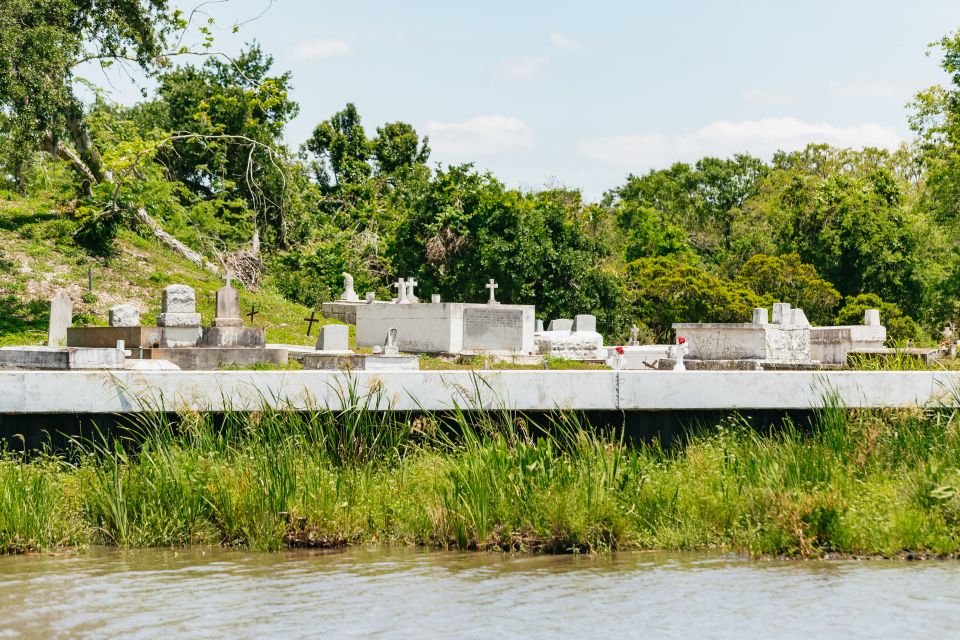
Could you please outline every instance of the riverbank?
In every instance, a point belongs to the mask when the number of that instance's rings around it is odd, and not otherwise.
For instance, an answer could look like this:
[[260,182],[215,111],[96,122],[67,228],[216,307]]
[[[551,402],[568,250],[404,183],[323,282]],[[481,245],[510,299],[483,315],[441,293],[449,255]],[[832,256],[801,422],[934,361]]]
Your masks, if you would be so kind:
[[62,452],[26,455],[7,451],[0,462],[0,549],[6,553],[105,544],[136,547],[214,544],[269,550],[292,546],[335,546],[366,543],[532,552],[592,552],[622,549],[733,549],[755,554],[819,557],[835,555],[946,555],[960,552],[960,442],[956,410],[849,410],[827,405],[807,426],[788,422],[757,431],[735,417],[701,429],[676,445],[625,442],[615,431],[598,431],[563,412],[553,415],[543,434],[517,413],[428,414],[409,423],[400,413],[362,411],[291,413],[273,411],[221,414],[182,414],[176,426],[161,414],[142,414],[117,440],[79,440]]

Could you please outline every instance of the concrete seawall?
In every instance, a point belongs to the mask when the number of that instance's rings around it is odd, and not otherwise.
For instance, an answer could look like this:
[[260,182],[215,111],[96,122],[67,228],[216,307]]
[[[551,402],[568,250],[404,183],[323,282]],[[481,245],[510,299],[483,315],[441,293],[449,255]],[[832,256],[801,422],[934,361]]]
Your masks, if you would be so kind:
[[360,405],[379,410],[510,409],[524,411],[572,410],[587,411],[805,410],[819,406],[829,389],[836,393],[841,405],[849,407],[903,407],[956,404],[955,390],[960,389],[960,372],[874,372],[852,371],[814,372],[764,372],[522,371],[408,371],[386,372],[257,371],[180,372],[86,371],[53,372],[35,371],[0,371],[0,414],[99,414],[191,410],[209,411],[261,409],[264,405],[293,409],[322,408],[341,409],[352,394],[361,396]]

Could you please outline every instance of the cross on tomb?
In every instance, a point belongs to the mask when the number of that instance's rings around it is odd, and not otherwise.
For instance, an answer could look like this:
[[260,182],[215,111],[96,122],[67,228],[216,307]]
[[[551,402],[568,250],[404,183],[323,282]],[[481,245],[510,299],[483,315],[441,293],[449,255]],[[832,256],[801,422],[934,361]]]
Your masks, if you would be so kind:
[[397,303],[404,303],[407,299],[406,294],[407,290],[407,286],[406,282],[402,277],[396,282],[390,286],[398,289],[398,294]]
[[415,295],[414,290],[418,285],[417,280],[411,277],[406,280],[407,290],[407,298],[412,301],[417,299]]
[[315,316],[315,310],[312,310],[310,318],[305,318],[303,320],[308,322],[307,336],[310,336],[311,334],[313,324],[320,321]]
[[256,306],[254,303],[251,308],[251,310],[246,316],[250,318],[250,323],[253,324],[255,316],[260,312],[256,310]]
[[495,281],[495,280],[491,278],[488,284],[485,285],[485,288],[489,289],[490,292],[489,297],[488,304],[499,304],[495,297],[495,291],[499,286]]

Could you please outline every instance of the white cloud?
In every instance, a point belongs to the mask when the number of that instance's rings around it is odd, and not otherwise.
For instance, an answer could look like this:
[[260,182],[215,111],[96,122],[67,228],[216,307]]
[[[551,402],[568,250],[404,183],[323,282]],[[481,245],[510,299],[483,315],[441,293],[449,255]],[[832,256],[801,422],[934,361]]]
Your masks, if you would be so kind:
[[342,40],[333,38],[329,39],[323,38],[313,40],[297,44],[295,51],[296,58],[301,61],[307,61],[332,58],[349,55],[351,50],[348,44]]
[[910,88],[889,83],[879,82],[874,83],[856,84],[852,84],[836,88],[832,91],[833,95],[844,97],[867,98],[894,98],[907,99],[911,96],[913,91]]
[[752,88],[745,91],[743,95],[744,101],[748,103],[771,105],[780,105],[789,103],[795,101],[795,96],[788,91],[776,89],[762,89]]
[[865,123],[845,127],[822,123],[811,123],[788,117],[736,122],[722,121],[710,124],[694,132],[680,135],[668,135],[653,133],[586,139],[576,144],[580,153],[591,160],[627,171],[640,171],[656,167],[665,167],[676,161],[693,161],[705,156],[727,157],[741,151],[768,159],[777,150],[791,151],[801,149],[809,143],[823,143],[843,147],[861,147],[868,146],[894,149],[903,141],[896,130],[874,123]]
[[440,155],[446,155],[466,159],[476,156],[487,156],[502,153],[506,151],[532,148],[534,144],[534,134],[528,125],[518,118],[499,115],[487,115],[472,118],[463,122],[453,123],[445,123],[433,121],[427,123],[425,129],[430,138],[430,145],[433,151]]
[[520,57],[504,61],[502,66],[505,73],[509,78],[524,80],[531,79],[537,76],[549,62],[549,57],[541,55],[526,55]]
[[573,37],[557,32],[552,32],[547,39],[549,43],[560,48],[573,50],[585,48],[584,47],[583,43]]

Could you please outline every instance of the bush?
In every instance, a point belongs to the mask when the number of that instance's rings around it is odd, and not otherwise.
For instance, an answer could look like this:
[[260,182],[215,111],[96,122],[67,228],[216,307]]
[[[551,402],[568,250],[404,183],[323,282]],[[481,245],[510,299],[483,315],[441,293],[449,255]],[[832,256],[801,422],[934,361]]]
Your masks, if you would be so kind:
[[910,317],[904,314],[897,304],[885,302],[875,294],[859,294],[845,299],[843,308],[837,314],[836,321],[837,325],[855,325],[863,323],[864,311],[868,309],[879,309],[881,317],[881,323],[886,327],[888,343],[895,344],[901,344],[907,340],[916,341],[922,341],[926,338],[917,323]]
[[834,310],[842,297],[831,283],[819,277],[814,266],[802,262],[796,253],[779,256],[772,256],[761,254],[754,255],[742,265],[735,280],[761,296],[768,296],[776,301],[789,302],[795,307],[802,308],[813,324],[824,325],[831,323]]

